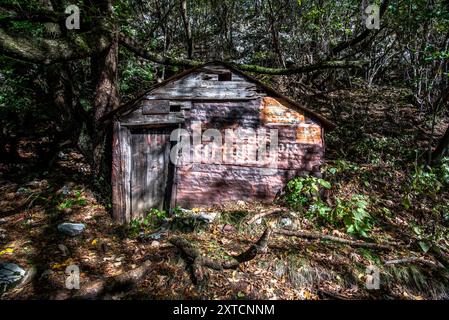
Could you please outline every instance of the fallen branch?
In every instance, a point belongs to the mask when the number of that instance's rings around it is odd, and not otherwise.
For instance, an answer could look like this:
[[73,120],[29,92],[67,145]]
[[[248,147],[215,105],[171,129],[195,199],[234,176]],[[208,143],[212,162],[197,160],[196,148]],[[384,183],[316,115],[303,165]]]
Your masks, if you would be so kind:
[[300,231],[293,231],[284,229],[280,229],[275,231],[276,234],[287,236],[293,236],[306,239],[315,240],[326,240],[339,243],[348,245],[354,247],[358,247],[375,249],[382,250],[393,250],[393,245],[371,243],[367,242],[358,241],[350,240],[333,236],[318,233],[314,232],[306,231],[298,230]]
[[269,211],[264,211],[260,213],[254,215],[249,219],[245,222],[248,224],[252,224],[258,220],[265,217],[270,215],[274,215],[286,212],[286,210],[282,209],[277,209],[279,210]]
[[335,293],[321,289],[318,289],[317,291],[318,295],[322,298],[326,298],[327,297],[336,300],[349,300],[351,299],[343,295],[336,293]]
[[183,238],[177,237],[170,239],[170,243],[177,247],[181,252],[183,257],[187,264],[187,266],[191,272],[192,280],[196,285],[203,280],[204,276],[203,267],[205,267],[219,271],[226,269],[236,269],[240,264],[254,259],[258,254],[265,253],[267,250],[269,239],[272,233],[272,228],[267,228],[255,244],[245,251],[229,260],[225,260],[213,259],[208,257],[202,256],[198,249],[195,248],[190,242]]
[[432,261],[424,259],[425,258],[419,257],[410,257],[408,258],[397,259],[389,260],[384,262],[384,265],[388,266],[389,265],[404,264],[418,262],[429,266],[435,268],[444,268],[444,266],[440,263],[436,263]]

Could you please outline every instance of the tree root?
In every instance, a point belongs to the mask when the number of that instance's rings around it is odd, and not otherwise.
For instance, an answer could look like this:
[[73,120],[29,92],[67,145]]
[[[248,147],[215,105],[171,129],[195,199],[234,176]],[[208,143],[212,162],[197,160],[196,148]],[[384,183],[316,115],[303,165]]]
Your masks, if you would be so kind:
[[242,263],[252,260],[259,254],[266,253],[268,245],[268,242],[272,233],[272,229],[267,227],[257,242],[253,244],[250,248],[238,255],[233,257],[231,260],[222,260],[209,258],[204,256],[185,239],[180,237],[174,237],[169,241],[181,251],[183,257],[187,264],[187,268],[190,269],[192,281],[196,285],[204,280],[204,272],[203,267],[209,268],[214,270],[221,271],[225,269],[235,269]]
[[392,250],[395,248],[389,244],[381,244],[350,240],[333,236],[327,235],[322,234],[314,232],[300,230],[294,231],[284,229],[280,229],[275,231],[276,234],[286,236],[292,236],[312,240],[326,240],[339,243],[348,245],[354,247],[368,248],[372,249],[383,250]]

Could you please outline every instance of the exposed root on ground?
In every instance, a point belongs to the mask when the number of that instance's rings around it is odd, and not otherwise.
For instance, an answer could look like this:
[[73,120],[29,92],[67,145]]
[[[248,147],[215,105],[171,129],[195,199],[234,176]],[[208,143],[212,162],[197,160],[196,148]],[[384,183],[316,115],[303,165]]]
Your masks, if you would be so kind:
[[198,284],[204,280],[204,275],[203,266],[214,270],[235,269],[242,263],[252,260],[259,254],[266,253],[268,245],[268,242],[272,233],[272,229],[268,226],[256,243],[252,245],[249,249],[234,257],[230,260],[221,260],[209,258],[204,256],[185,239],[180,237],[174,237],[169,241],[180,250],[187,264],[187,266],[190,270],[194,284]]

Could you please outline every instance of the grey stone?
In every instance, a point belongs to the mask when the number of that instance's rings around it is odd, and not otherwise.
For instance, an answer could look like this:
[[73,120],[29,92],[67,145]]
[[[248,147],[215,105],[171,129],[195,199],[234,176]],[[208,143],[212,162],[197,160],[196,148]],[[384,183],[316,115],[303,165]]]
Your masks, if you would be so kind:
[[65,152],[60,151],[58,154],[58,157],[62,160],[67,160],[68,158],[67,154],[63,153]]
[[58,225],[58,231],[64,234],[71,236],[76,236],[80,234],[84,231],[85,227],[85,225],[81,223],[63,223]]
[[28,188],[24,187],[21,187],[17,189],[16,194],[17,195],[26,195],[30,193],[30,190]]
[[197,219],[203,221],[207,223],[212,223],[215,219],[217,217],[217,213],[215,212],[211,212],[209,213],[200,213],[197,217]]
[[233,233],[237,231],[236,229],[233,225],[227,224],[223,226],[222,231],[226,233]]
[[60,192],[64,195],[69,195],[70,193],[70,189],[69,187],[65,185],[66,186],[63,186],[60,190]]
[[157,240],[161,239],[164,235],[164,232],[159,231],[154,233],[153,233],[146,236],[148,239]]
[[0,263],[0,294],[15,286],[25,277],[26,271],[20,267],[16,264],[12,263]]
[[275,270],[275,274],[277,277],[281,277],[285,274],[287,270],[285,269],[287,269],[285,265],[283,264],[276,264]]
[[154,248],[158,248],[160,246],[160,242],[154,240],[154,241],[151,242],[150,246]]
[[280,221],[281,228],[282,227],[288,227],[292,226],[293,223],[291,219],[289,218],[282,218]]

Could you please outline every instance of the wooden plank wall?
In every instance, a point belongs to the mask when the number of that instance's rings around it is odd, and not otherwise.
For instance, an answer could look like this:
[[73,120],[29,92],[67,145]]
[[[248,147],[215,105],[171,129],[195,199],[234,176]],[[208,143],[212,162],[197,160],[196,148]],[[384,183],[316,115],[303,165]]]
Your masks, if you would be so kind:
[[184,78],[175,81],[153,91],[145,98],[150,100],[155,99],[182,100],[224,100],[228,101],[235,100],[249,100],[258,98],[266,95],[264,91],[259,88],[255,83],[248,81],[241,76],[235,73],[231,73],[232,81],[218,81],[218,73],[229,72],[228,70],[221,67],[216,67],[210,66],[197,73],[190,74]]

